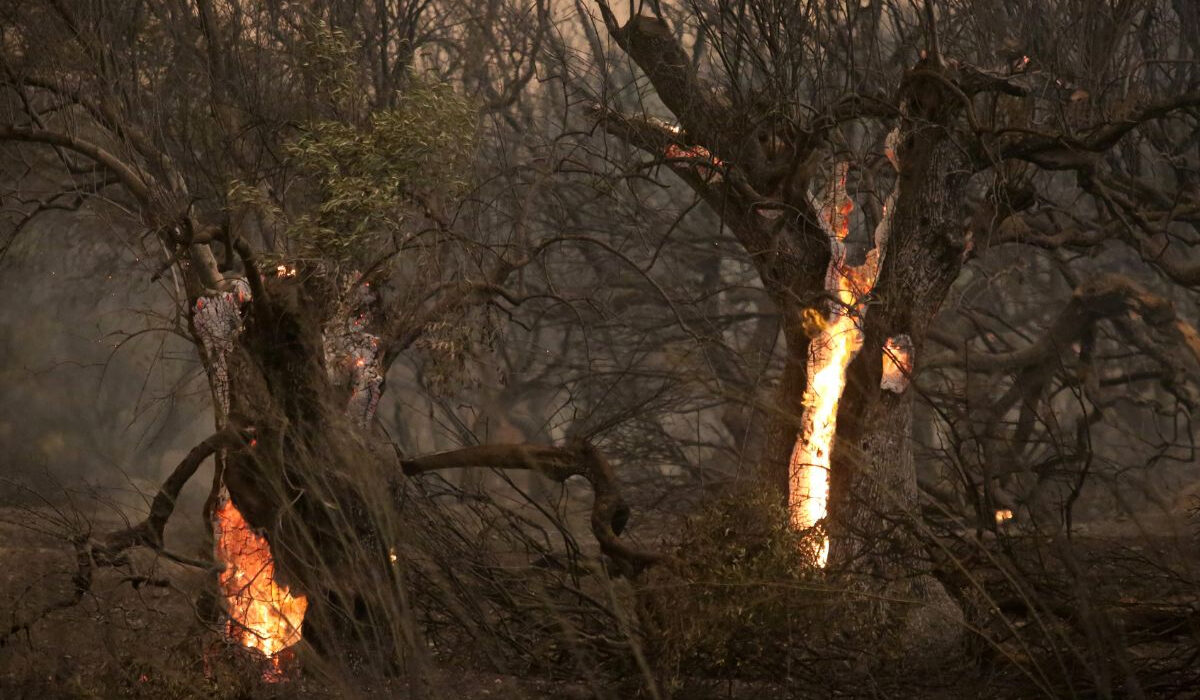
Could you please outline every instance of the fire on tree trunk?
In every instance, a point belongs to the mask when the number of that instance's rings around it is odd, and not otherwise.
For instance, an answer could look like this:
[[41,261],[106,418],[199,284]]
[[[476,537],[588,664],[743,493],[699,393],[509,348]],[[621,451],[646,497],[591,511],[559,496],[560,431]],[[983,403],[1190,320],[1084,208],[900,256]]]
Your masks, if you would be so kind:
[[926,331],[960,269],[967,248],[959,211],[970,171],[965,154],[944,125],[956,118],[961,103],[948,87],[956,75],[935,55],[919,64],[902,85],[901,121],[895,154],[899,167],[887,248],[873,292],[875,300],[863,326],[863,356],[851,367],[839,415],[839,450],[835,455],[830,494],[831,562],[863,580],[863,586],[883,587],[888,596],[912,602],[899,614],[905,636],[914,646],[942,650],[962,637],[961,611],[934,576],[922,529],[911,436],[914,397],[897,378],[919,367]]
[[[791,526],[798,530],[807,530],[823,524],[828,509],[829,473],[837,428],[837,410],[845,384],[846,370],[861,348],[863,341],[861,323],[866,313],[865,300],[873,286],[890,229],[889,206],[885,205],[883,218],[876,230],[873,248],[862,265],[853,268],[846,262],[845,242],[850,230],[849,218],[854,205],[846,192],[847,163],[843,162],[820,210],[832,251],[826,278],[826,290],[832,297],[829,317],[814,309],[805,309],[806,322],[814,336],[808,347],[807,378],[802,425],[789,464],[788,500]],[[829,538],[821,533],[814,557],[819,568],[826,565],[829,553]]]
[[[255,424],[258,436],[250,445],[251,449],[224,456],[210,502],[216,559],[225,566],[219,581],[230,641],[262,653],[277,667],[279,652],[295,644],[314,625],[330,628],[355,614],[346,610],[328,611],[323,607],[362,608],[363,600],[353,592],[361,572],[344,564],[380,565],[352,549],[381,549],[361,494],[372,490],[371,459],[354,435],[371,421],[381,390],[379,338],[368,330],[374,320],[375,297],[367,282],[352,274],[330,280],[317,273],[301,279],[287,266],[270,283],[270,297],[251,295],[245,284],[235,283],[235,290],[197,299],[192,322],[202,343],[220,425],[236,417]],[[334,594],[325,572],[342,564],[341,592]],[[322,632],[327,639],[346,635],[328,629]],[[322,322],[320,310],[328,308],[330,320]],[[255,313],[242,315],[251,303]],[[305,620],[315,614],[319,622]]]
[[288,587],[276,582],[274,563],[267,540],[252,530],[227,494],[222,493],[215,513],[214,524],[217,556],[226,566],[219,576],[220,588],[229,617],[227,632],[229,638],[247,648],[257,650],[269,658],[278,672],[279,666],[278,653],[300,641],[302,623],[308,604],[305,596],[291,593]]

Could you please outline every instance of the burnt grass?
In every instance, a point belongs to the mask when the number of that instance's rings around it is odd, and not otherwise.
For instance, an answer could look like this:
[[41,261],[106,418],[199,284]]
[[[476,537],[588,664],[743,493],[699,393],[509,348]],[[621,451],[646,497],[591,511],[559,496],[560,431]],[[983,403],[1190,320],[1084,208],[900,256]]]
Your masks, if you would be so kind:
[[[204,609],[205,573],[144,551],[133,552],[131,569],[151,580],[131,580],[127,573],[110,569],[99,571],[88,594],[77,603],[43,615],[46,608],[73,598],[75,562],[72,548],[54,528],[73,516],[67,508],[21,507],[0,509],[0,608],[6,640],[0,651],[0,697],[6,700],[56,698],[327,698],[351,696],[388,698],[409,695],[409,684],[309,678],[295,669],[303,663],[293,657],[285,663],[283,681],[265,679],[259,657],[225,643],[218,626],[208,621]],[[589,697],[570,684],[456,669],[425,681],[434,697],[477,698]],[[197,525],[194,531],[168,532],[168,546],[176,551],[192,553],[204,545]],[[121,527],[121,521],[96,518],[90,524],[98,533]]]

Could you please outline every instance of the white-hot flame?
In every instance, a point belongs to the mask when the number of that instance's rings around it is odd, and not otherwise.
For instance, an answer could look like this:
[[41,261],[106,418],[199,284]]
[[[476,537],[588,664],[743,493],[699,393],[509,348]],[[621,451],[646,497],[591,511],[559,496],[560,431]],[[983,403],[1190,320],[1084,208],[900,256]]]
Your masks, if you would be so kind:
[[[792,527],[797,530],[806,530],[815,527],[825,518],[828,507],[831,456],[837,425],[837,409],[844,385],[846,368],[861,347],[862,337],[855,314],[837,310],[823,332],[809,344],[808,381],[804,401],[805,408],[801,434],[793,451],[789,471],[789,508]],[[816,554],[818,565],[824,567],[827,561],[829,548],[828,536],[822,535]]]
[[278,653],[301,640],[301,627],[307,608],[306,596],[291,593],[288,587],[276,582],[274,563],[267,540],[252,529],[226,493],[221,494],[214,516],[217,558],[226,566],[219,576],[219,584],[225,599],[229,622],[226,634],[231,640],[245,647],[259,651],[278,666]]
[[[864,299],[874,286],[889,229],[893,206],[885,206],[883,219],[875,233],[875,247],[860,267],[847,266],[844,242],[849,233],[849,218],[854,205],[846,192],[847,163],[839,164],[834,184],[820,209],[830,241],[832,254],[826,277],[826,291],[834,298],[828,316],[815,309],[805,309],[805,324],[812,336],[807,357],[807,384],[803,400],[804,410],[800,431],[789,464],[789,507],[790,523],[794,530],[805,531],[821,525],[828,512],[831,457],[836,435],[838,406],[845,386],[845,372],[863,344],[861,322],[866,312]],[[817,565],[823,568],[827,564],[830,544],[826,533],[817,533],[820,539],[816,549]]]

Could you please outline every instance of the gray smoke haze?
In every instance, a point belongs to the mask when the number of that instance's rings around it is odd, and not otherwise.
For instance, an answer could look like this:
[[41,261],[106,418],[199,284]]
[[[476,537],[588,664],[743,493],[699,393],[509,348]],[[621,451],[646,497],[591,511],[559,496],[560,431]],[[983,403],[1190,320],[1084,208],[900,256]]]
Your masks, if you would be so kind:
[[[123,239],[104,218],[63,212],[42,215],[10,241],[0,266],[0,459],[4,464],[0,499],[31,498],[30,489],[50,498],[81,491],[121,505],[141,502],[136,490],[151,491],[196,440],[210,429],[207,391],[193,347],[171,330],[167,297],[157,283],[151,283],[150,263],[117,242]],[[205,478],[193,479],[194,491],[203,491]]]

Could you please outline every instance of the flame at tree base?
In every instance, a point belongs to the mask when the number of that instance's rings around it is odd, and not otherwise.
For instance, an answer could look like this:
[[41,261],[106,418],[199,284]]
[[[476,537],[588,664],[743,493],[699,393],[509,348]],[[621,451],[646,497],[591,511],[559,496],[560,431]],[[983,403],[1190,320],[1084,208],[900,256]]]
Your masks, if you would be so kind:
[[[845,312],[840,308],[834,312],[832,320],[810,344],[807,364],[808,384],[804,398],[805,408],[801,431],[794,448],[789,465],[789,510],[791,527],[798,532],[814,528],[825,518],[828,509],[831,456],[837,425],[837,410],[844,387],[846,369],[863,344],[856,314]],[[822,535],[816,551],[817,566],[824,567],[828,561],[829,541],[827,536]],[[840,302],[854,302],[848,285],[839,291]]]
[[229,619],[226,630],[227,639],[246,648],[258,651],[271,661],[272,668],[264,673],[265,680],[279,680],[282,676],[281,653],[300,641],[302,624],[307,608],[306,596],[291,593],[287,587],[275,581],[274,563],[267,540],[253,530],[224,490],[214,513],[214,524],[217,559],[227,567],[219,575],[219,584]]
[[[791,528],[798,531],[810,530],[822,524],[827,515],[829,498],[829,474],[837,427],[838,406],[845,387],[847,369],[863,345],[864,336],[860,325],[866,313],[865,300],[875,285],[890,230],[896,192],[892,194],[883,208],[883,216],[875,230],[874,245],[861,266],[847,264],[845,242],[849,235],[850,216],[855,206],[845,190],[849,163],[840,163],[824,202],[817,207],[830,243],[831,257],[826,273],[825,290],[831,297],[828,316],[816,309],[806,309],[802,321],[810,337],[806,367],[807,385],[804,395],[801,428],[790,459],[788,477],[788,504]],[[820,538],[816,548],[816,564],[823,569],[827,563],[831,545],[826,533],[818,533]],[[888,152],[889,159],[896,165],[893,152]],[[912,362],[904,370],[905,379]]]

